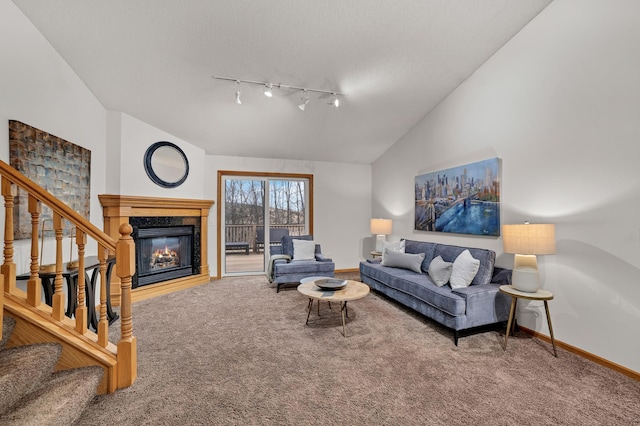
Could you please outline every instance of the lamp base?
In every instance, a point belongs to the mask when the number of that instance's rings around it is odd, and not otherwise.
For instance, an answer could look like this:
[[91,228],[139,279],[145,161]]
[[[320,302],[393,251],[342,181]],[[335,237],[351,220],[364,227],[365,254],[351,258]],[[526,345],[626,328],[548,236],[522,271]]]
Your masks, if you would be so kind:
[[376,237],[376,242],[375,251],[381,253],[382,253],[383,248],[386,241],[386,235],[382,234],[378,234]]
[[516,254],[514,260],[514,267],[512,277],[512,284],[514,288],[520,291],[534,293],[540,288],[540,284],[539,273],[537,263],[537,259],[535,255],[524,255]]

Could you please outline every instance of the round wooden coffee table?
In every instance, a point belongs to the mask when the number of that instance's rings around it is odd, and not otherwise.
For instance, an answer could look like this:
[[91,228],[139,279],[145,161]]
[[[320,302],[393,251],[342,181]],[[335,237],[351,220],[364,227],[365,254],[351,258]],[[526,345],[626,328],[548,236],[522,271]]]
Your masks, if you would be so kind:
[[331,301],[340,302],[343,328],[343,336],[346,337],[346,317],[348,317],[347,302],[360,299],[368,295],[370,291],[369,287],[365,284],[357,281],[347,280],[347,284],[345,288],[333,291],[321,289],[320,287],[316,286],[315,281],[308,282],[301,284],[297,287],[298,291],[309,298],[308,311],[306,322],[308,325],[308,321],[314,300],[331,302]]

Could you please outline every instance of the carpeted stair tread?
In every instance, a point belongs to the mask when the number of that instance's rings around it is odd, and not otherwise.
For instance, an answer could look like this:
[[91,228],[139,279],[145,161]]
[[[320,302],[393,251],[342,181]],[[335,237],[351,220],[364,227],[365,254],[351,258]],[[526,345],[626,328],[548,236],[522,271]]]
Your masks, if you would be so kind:
[[0,341],[0,350],[4,349],[5,346],[15,326],[15,320],[12,318],[4,316],[3,318],[3,322],[2,335]]
[[103,369],[97,365],[56,372],[38,390],[24,398],[6,414],[0,417],[0,424],[10,426],[27,425],[50,426],[67,426],[76,422],[87,405],[96,396],[97,388],[103,376]]
[[0,416],[23,397],[38,388],[52,373],[62,351],[62,347],[55,343],[43,343],[16,347],[0,351]]

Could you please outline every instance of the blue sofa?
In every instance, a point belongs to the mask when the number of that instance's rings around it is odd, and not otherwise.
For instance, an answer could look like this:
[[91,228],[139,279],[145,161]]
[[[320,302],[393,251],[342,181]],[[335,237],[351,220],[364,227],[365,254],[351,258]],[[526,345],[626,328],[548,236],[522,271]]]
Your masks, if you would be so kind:
[[269,281],[276,283],[277,293],[281,285],[291,283],[300,284],[300,280],[304,278],[316,276],[329,277],[334,277],[335,265],[331,258],[328,258],[321,253],[321,245],[315,244],[315,260],[293,260],[294,256],[293,239],[313,240],[313,236],[309,235],[297,236],[284,235],[281,240],[282,244],[278,246],[270,246],[270,252],[271,258],[267,274]]
[[[382,266],[379,260],[360,262],[360,272],[361,280],[375,290],[435,321],[453,330],[456,347],[461,331],[478,327],[507,322],[511,299],[499,291],[499,285],[510,284],[511,278],[511,270],[494,267],[496,253],[490,250],[408,240],[405,240],[405,253],[425,253],[421,268],[421,273],[395,267]],[[479,268],[469,287],[452,289],[449,283],[440,287],[435,284],[428,273],[429,266],[432,260],[438,256],[447,262],[453,262],[466,248],[475,259],[480,261]]]

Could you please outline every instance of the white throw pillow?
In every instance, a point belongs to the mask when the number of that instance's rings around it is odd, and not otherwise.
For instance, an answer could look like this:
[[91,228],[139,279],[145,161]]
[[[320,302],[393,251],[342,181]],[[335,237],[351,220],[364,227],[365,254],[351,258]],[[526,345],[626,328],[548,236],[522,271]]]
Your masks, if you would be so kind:
[[421,273],[421,264],[425,257],[425,253],[411,254],[407,254],[386,249],[385,250],[381,264],[383,266],[406,269],[417,273]]
[[428,269],[428,273],[431,278],[438,287],[441,287],[448,283],[451,276],[452,272],[453,263],[444,261],[441,256],[438,256],[431,261]]
[[384,261],[385,255],[385,251],[387,250],[400,253],[405,253],[405,240],[400,240],[402,241],[392,242],[383,242],[382,255],[382,261]]
[[297,239],[293,239],[293,260],[315,260],[315,241]]
[[451,289],[468,287],[473,280],[479,269],[480,261],[472,257],[469,250],[465,250],[454,260],[452,267],[452,271],[450,279]]

